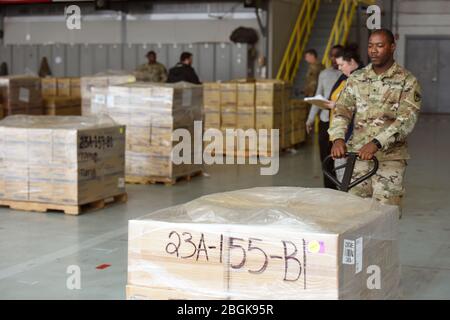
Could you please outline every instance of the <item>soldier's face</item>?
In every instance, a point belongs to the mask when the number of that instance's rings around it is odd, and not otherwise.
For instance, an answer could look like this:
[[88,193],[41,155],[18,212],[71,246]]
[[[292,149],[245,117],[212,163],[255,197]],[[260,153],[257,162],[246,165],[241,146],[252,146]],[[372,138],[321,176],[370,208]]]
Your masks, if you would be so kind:
[[307,53],[305,55],[305,61],[310,64],[312,64],[316,62],[316,59],[314,55]]
[[332,49],[330,53],[330,57],[332,65],[334,69],[338,69],[338,65],[336,61],[336,58],[338,54],[338,49]]
[[345,75],[347,76],[347,77],[351,75],[352,72],[356,69],[358,65],[357,64],[353,59],[349,62],[344,60],[343,57],[338,57],[336,60],[336,62],[340,71]]
[[369,39],[368,50],[368,54],[370,58],[373,65],[376,66],[382,66],[384,65],[393,59],[393,55],[396,47],[394,43],[390,43],[388,37],[382,33],[377,34],[373,34]]
[[152,54],[151,54],[147,56],[148,60],[149,63],[151,64],[156,62],[156,56]]

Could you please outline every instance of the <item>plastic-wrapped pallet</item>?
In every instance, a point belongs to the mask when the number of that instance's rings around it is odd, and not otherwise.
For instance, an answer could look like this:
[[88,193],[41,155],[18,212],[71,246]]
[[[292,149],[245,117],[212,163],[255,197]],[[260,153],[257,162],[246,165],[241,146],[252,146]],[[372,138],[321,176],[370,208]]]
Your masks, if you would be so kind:
[[308,112],[308,104],[302,100],[291,99],[290,103],[291,125],[291,144],[294,145],[304,142],[306,139],[306,120]]
[[55,96],[53,97],[44,97],[43,101],[44,103],[44,113],[47,115],[70,116],[70,115],[79,116],[81,115],[81,111],[80,98],[67,96]]
[[[92,97],[91,88],[93,87],[102,88],[106,88],[111,85],[118,85],[116,84],[135,82],[136,80],[135,75],[122,71],[108,71],[106,72],[98,73],[92,76],[82,77],[80,81],[80,88],[82,100],[82,115],[89,115],[97,113],[91,110],[91,101]],[[101,99],[99,96],[97,99]]]
[[[194,136],[194,121],[201,121],[202,99],[202,86],[194,85],[187,83],[166,84],[139,82],[134,83],[110,86],[108,90],[107,101],[107,112],[116,121],[127,126],[126,167],[127,180],[134,182],[138,179],[153,179],[164,182],[164,178],[171,179],[192,174],[201,170],[201,164],[190,164],[186,163],[174,164],[172,152],[174,146],[180,142],[171,140],[175,129],[186,129],[193,140]],[[190,162],[193,163],[194,148],[191,142]]]
[[129,221],[128,274],[127,299],[388,299],[397,297],[400,275],[398,251],[398,207],[384,205],[346,193],[328,189],[313,189],[293,187],[264,187],[207,195],[182,205],[159,210],[140,219]]
[[117,124],[109,116],[93,117],[85,117],[69,116],[65,117],[51,116],[35,116],[18,115],[8,117],[0,121],[0,199],[70,205],[80,205],[125,193],[124,175],[125,165],[125,127]]
[[2,100],[0,103],[3,103],[5,116],[16,114],[20,114],[43,115],[43,106],[41,90],[41,82],[40,78],[26,75],[18,75],[16,76],[10,76],[0,77],[0,88]]
[[220,83],[204,83],[203,85],[204,91],[203,89],[204,101],[204,117],[205,129],[212,128],[220,129],[221,125],[220,90]]

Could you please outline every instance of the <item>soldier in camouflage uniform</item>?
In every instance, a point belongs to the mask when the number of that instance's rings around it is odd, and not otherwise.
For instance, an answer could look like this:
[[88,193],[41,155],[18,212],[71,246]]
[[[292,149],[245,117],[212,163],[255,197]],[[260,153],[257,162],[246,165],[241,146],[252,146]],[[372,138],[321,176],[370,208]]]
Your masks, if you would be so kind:
[[152,82],[167,82],[167,71],[164,65],[156,61],[156,53],[153,51],[149,51],[146,56],[148,60],[148,63],[143,64],[138,67],[135,72],[136,79],[139,81]]
[[[347,150],[359,153],[360,160],[370,160],[375,155],[380,163],[379,168],[376,175],[350,190],[351,193],[364,197],[372,197],[383,203],[399,206],[401,211],[401,201],[404,194],[403,180],[407,163],[409,157],[406,139],[415,126],[421,106],[421,90],[417,79],[409,72],[397,64],[393,58],[395,47],[394,37],[390,31],[385,29],[381,29],[373,31],[369,41],[368,52],[372,63],[360,70],[355,72],[350,76],[344,89],[336,103],[335,116],[329,131],[330,139],[333,143],[332,154],[333,158],[342,158]],[[357,160],[356,164],[353,179],[367,173],[373,162]],[[346,146],[344,139],[347,128],[352,119],[354,124],[353,133]]]
[[317,53],[315,49],[310,49],[305,52],[305,59],[309,66],[307,71],[306,78],[305,86],[303,92],[306,97],[310,97],[314,96],[317,88],[319,75],[321,71],[325,69],[322,63],[319,62],[317,58]]

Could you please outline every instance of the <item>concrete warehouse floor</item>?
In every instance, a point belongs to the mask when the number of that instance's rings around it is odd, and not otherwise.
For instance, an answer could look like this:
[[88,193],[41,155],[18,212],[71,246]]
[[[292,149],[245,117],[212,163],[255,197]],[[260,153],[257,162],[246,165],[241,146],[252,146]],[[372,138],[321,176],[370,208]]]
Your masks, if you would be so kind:
[[[281,158],[279,174],[272,177],[260,176],[258,166],[221,166],[207,167],[206,172],[211,176],[195,178],[189,183],[183,182],[171,187],[160,185],[128,185],[129,200],[128,204],[113,206],[104,210],[85,214],[77,217],[56,213],[45,214],[21,212],[0,208],[0,299],[124,299],[127,273],[127,222],[157,209],[188,201],[204,194],[257,186],[279,185],[317,187],[321,186],[321,172],[316,144],[310,143],[300,149],[297,154],[287,154]],[[409,164],[406,181],[407,195],[403,218],[400,224],[400,253],[402,265],[402,284],[404,298],[423,299],[450,299],[450,165],[450,116],[422,116],[410,140],[410,151],[413,157]],[[81,290],[68,290],[66,286],[68,265],[79,265],[81,269]],[[102,264],[111,264],[108,268],[101,270],[95,268]]]

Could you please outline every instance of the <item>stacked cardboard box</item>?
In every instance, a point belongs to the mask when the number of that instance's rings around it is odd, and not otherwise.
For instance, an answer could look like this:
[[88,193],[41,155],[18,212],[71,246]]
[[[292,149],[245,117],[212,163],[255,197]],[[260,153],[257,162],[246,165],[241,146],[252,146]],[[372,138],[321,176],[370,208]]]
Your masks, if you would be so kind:
[[[204,103],[205,113],[205,129],[217,128],[219,124],[226,141],[224,147],[225,154],[229,150],[234,150],[234,154],[238,156],[263,156],[271,154],[271,146],[272,140],[271,129],[279,129],[278,140],[280,149],[291,147],[292,122],[289,102],[292,86],[286,82],[275,80],[240,79],[225,83],[205,83],[205,97]],[[257,145],[250,145],[247,137],[245,141],[239,139],[234,135],[227,136],[226,129],[240,129],[244,131],[250,129],[257,129],[259,141]],[[258,144],[262,146],[267,145],[267,150],[259,150]],[[258,131],[265,128],[269,131],[265,135]]]
[[292,129],[291,124],[292,122],[290,108],[290,104],[292,89],[292,85],[288,83],[283,83],[283,89],[282,112],[282,123],[280,133],[281,134],[280,141],[280,149],[284,149],[288,148],[292,146],[291,141]]
[[[290,187],[265,187],[207,195],[182,205],[157,211],[139,220],[131,220],[129,224],[127,299],[347,299],[384,299],[397,297],[400,275],[398,251],[398,209],[393,206],[386,206],[350,194],[328,189],[313,189]],[[380,289],[372,290],[368,284],[368,266],[379,266]]]
[[50,97],[54,97],[58,95],[57,84],[57,78],[53,77],[47,77],[41,79],[41,90],[43,98]]
[[0,91],[2,92],[0,96],[2,100],[0,103],[3,104],[4,115],[23,114],[39,115],[43,114],[43,107],[40,83],[40,78],[29,76],[7,76],[3,77],[0,77]]
[[[256,83],[256,99],[255,103],[256,113],[256,130],[267,129],[267,134],[263,136],[260,132],[261,145],[267,145],[267,150],[266,154],[270,156],[272,149],[272,142],[275,142],[276,140],[271,131],[272,129],[279,130],[278,135],[278,143],[280,143],[281,137],[283,137],[282,129],[283,117],[283,82],[279,81],[266,81],[260,81]],[[253,154],[257,153],[257,150],[249,150]]]
[[220,83],[220,98],[221,120],[221,127],[223,131],[228,128],[232,129],[236,128],[237,122],[237,83]]
[[43,97],[44,107],[44,113],[48,115],[81,115],[80,79],[81,78],[62,78],[49,77],[41,79],[41,89]]
[[308,104],[302,100],[294,99],[290,101],[291,126],[291,145],[296,145],[305,141],[306,139],[306,129],[305,125],[308,112]]
[[0,121],[0,199],[70,205],[80,205],[124,193],[125,147],[125,127],[117,124],[109,117],[79,117],[73,116],[67,117],[11,116]]
[[[92,76],[86,77],[81,78],[80,86],[82,101],[82,114],[85,115],[95,114],[97,110],[91,110],[92,93],[91,90],[93,87],[102,88],[106,88],[111,85],[115,85],[125,83],[135,82],[136,80],[134,75],[121,72],[108,72],[104,73],[100,73]],[[99,92],[95,93],[99,95]]]
[[[136,83],[109,86],[106,102],[108,114],[119,123],[127,125],[126,166],[126,174],[130,181],[136,178],[151,179],[167,178],[172,179],[182,176],[189,175],[200,170],[202,165],[184,163],[174,164],[172,150],[179,142],[171,140],[175,129],[185,129],[190,134],[190,138],[194,139],[194,121],[201,121],[202,99],[202,87],[186,83],[170,84],[156,84],[136,82]],[[190,150],[183,150],[184,156],[188,158],[191,163],[194,161],[194,145],[191,140]]]
[[56,96],[54,97],[44,97],[43,101],[44,101],[45,110],[44,111],[46,115],[61,115],[59,116],[68,115],[76,115],[81,116],[81,99],[76,97],[64,97]]
[[60,78],[54,77],[41,78],[41,89],[43,97],[56,97],[54,96],[64,97],[81,98],[80,91],[80,78],[72,77],[62,77]]
[[220,129],[221,127],[220,94],[221,95],[220,87],[220,83],[206,83],[203,85],[204,91],[203,89],[204,101],[204,124],[205,128],[211,128]]

